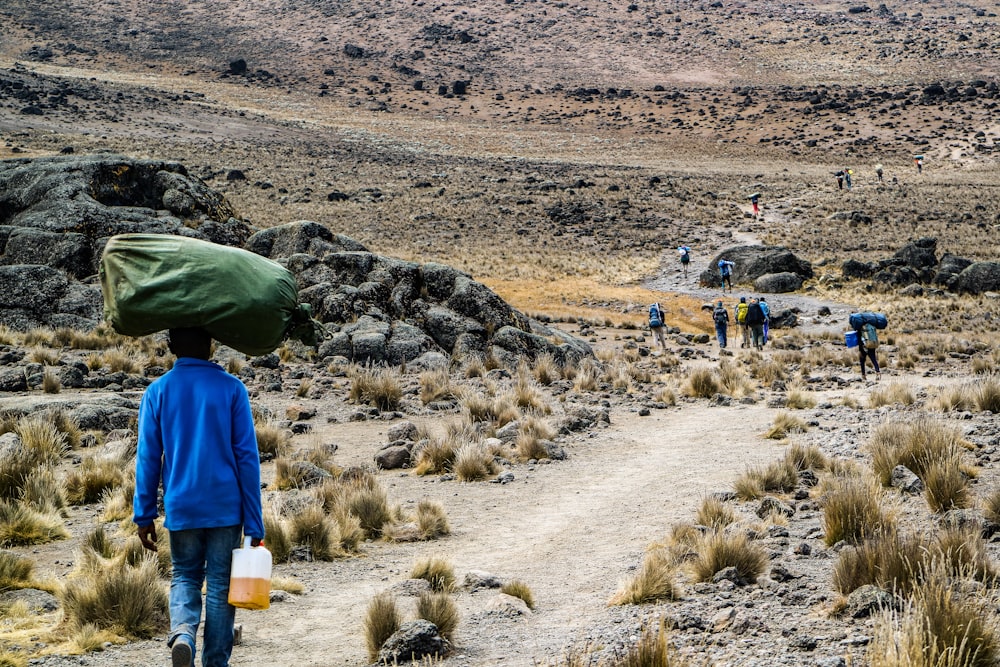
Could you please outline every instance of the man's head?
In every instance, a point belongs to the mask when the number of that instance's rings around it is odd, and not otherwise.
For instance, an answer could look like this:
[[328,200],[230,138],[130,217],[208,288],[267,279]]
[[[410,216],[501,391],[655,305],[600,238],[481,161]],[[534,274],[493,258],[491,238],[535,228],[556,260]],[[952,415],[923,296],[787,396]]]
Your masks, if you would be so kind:
[[168,347],[173,354],[178,357],[188,357],[205,360],[209,359],[211,355],[211,336],[202,328],[176,328],[168,330]]
[[723,308],[723,303],[720,299],[717,303],[717,307],[721,308],[722,306]]
[[746,298],[745,296],[741,296],[740,299],[740,303],[746,303]]

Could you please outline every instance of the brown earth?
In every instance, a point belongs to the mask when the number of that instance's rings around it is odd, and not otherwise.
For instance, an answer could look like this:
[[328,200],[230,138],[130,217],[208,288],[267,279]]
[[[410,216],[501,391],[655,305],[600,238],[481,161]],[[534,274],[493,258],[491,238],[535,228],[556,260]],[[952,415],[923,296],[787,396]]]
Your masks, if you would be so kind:
[[[528,312],[636,326],[649,300],[666,300],[671,321],[688,331],[711,328],[698,305],[715,295],[677,277],[672,247],[692,244],[697,265],[731,242],[752,239],[784,244],[818,265],[820,277],[786,302],[804,309],[807,329],[779,334],[805,351],[832,351],[835,363],[786,362],[778,349],[764,351],[828,405],[804,412],[817,425],[801,440],[858,460],[871,427],[888,418],[911,419],[930,411],[938,388],[966,382],[973,361],[990,359],[998,319],[993,298],[918,300],[838,281],[841,260],[885,258],[911,237],[936,236],[944,249],[975,259],[995,259],[1000,190],[996,180],[998,50],[996,4],[982,0],[873,6],[854,15],[844,3],[723,2],[709,3],[508,2],[489,9],[473,3],[238,2],[213,4],[7,0],[0,13],[0,158],[105,150],[178,160],[230,199],[242,216],[262,227],[298,219],[317,220],[386,254],[462,267]],[[382,471],[391,499],[406,506],[426,496],[443,502],[454,533],[440,541],[416,544],[366,543],[363,556],[326,564],[282,565],[276,571],[302,581],[307,593],[259,614],[241,614],[247,641],[234,655],[233,665],[365,664],[360,622],[370,596],[404,579],[418,556],[443,554],[461,574],[477,568],[529,583],[539,604],[534,615],[516,619],[486,611],[492,592],[456,593],[462,614],[456,653],[445,665],[542,664],[581,646],[601,650],[630,646],[644,619],[738,609],[744,632],[677,633],[683,650],[723,665],[803,665],[827,656],[861,657],[873,623],[831,617],[830,571],[836,555],[814,536],[812,559],[790,553],[818,525],[817,512],[803,508],[792,521],[789,536],[765,540],[773,559],[801,570],[803,581],[734,591],[686,585],[684,601],[647,607],[605,607],[620,581],[641,562],[643,550],[679,520],[690,519],[703,494],[726,490],[747,465],[780,457],[785,449],[759,437],[778,411],[767,402],[786,392],[758,385],[756,403],[719,406],[689,398],[640,418],[658,388],[676,388],[693,368],[719,365],[714,345],[700,345],[678,368],[630,394],[602,390],[590,398],[611,405],[611,427],[565,439],[568,461],[513,467],[514,484],[463,484]],[[889,368],[882,384],[904,382],[918,397],[912,406],[865,408],[873,387],[858,385],[848,355],[828,339],[808,336],[840,329],[846,304],[889,310],[896,328],[884,349]],[[386,422],[342,422],[347,405],[341,394],[319,400],[315,438],[339,444],[338,464],[365,463],[384,440]],[[78,658],[46,658],[37,664],[149,665],[166,662],[163,644],[153,639]],[[23,550],[38,559],[41,574],[63,576],[72,566],[71,550],[98,512],[86,506],[72,513],[73,541]],[[942,416],[979,444],[980,498],[996,485],[990,416]],[[594,341],[608,355],[649,346],[635,328],[599,329]],[[853,192],[836,191],[831,173],[846,164],[858,172]],[[874,223],[859,227],[829,217],[851,209],[866,212]],[[746,193],[763,191],[763,219],[747,217]],[[294,389],[258,399],[282,414]],[[803,633],[820,638],[816,654],[790,646]],[[910,158],[918,151],[927,157],[923,175],[916,175]],[[443,419],[417,410],[408,417],[440,426]],[[872,166],[885,164],[887,184],[875,185]],[[917,498],[907,515],[930,523]],[[247,74],[228,71],[238,57],[247,61]],[[824,303],[833,303],[834,317],[814,315]],[[247,181],[226,180],[231,169],[244,171]],[[740,503],[740,515],[752,521],[754,507]],[[454,94],[455,81],[468,81],[466,94]],[[357,58],[344,53],[348,43],[362,48]],[[320,424],[329,414],[341,414],[341,423]],[[688,347],[671,343],[671,359]],[[942,323],[941,311],[962,314]],[[840,405],[846,395],[862,407]]]

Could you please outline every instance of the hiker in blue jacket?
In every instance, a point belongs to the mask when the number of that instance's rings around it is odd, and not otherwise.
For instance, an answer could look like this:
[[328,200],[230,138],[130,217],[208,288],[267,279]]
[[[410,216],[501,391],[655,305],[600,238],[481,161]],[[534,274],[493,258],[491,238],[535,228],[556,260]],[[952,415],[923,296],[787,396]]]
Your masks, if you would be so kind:
[[178,357],[171,370],[153,382],[146,390],[140,404],[133,520],[144,548],[156,551],[157,488],[163,480],[164,527],[169,531],[172,571],[170,590],[170,633],[168,639],[173,667],[193,667],[195,651],[195,640],[202,613],[202,586],[206,583],[204,641],[202,663],[204,667],[228,667],[232,650],[235,610],[228,602],[232,550],[240,545],[242,533],[251,538],[251,545],[258,546],[264,536],[260,489],[260,464],[250,404],[245,385],[210,360],[211,338],[203,329],[172,329],[169,333],[169,349]]
[[718,264],[723,291],[724,293],[728,282],[730,292],[732,292],[732,272],[735,265],[734,262],[723,259],[719,259]]

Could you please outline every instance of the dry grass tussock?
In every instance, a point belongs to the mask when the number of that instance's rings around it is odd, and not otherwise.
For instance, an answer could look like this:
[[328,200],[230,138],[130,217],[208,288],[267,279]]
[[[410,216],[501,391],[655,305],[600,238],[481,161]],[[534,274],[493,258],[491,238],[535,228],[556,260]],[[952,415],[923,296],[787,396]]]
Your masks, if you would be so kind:
[[108,455],[104,453],[84,457],[80,466],[69,473],[64,482],[67,501],[72,505],[92,504],[99,501],[104,494],[123,485],[129,477],[129,471],[133,469],[131,451]]
[[263,460],[267,461],[285,455],[291,447],[291,435],[288,430],[280,427],[275,423],[262,420],[255,423],[255,432],[258,449]]
[[915,402],[916,398],[912,390],[908,384],[903,382],[894,382],[885,386],[877,388],[870,392],[868,399],[868,407],[872,409],[888,405],[911,405]]
[[416,457],[415,473],[419,475],[437,474],[452,470],[458,452],[466,443],[479,442],[480,436],[474,427],[467,423],[448,422],[444,435],[440,437],[430,437],[426,443],[416,451]]
[[416,522],[422,539],[429,540],[450,534],[450,527],[444,507],[439,502],[426,499],[422,499],[418,503],[416,511]]
[[457,605],[447,593],[425,592],[418,597],[416,613],[417,617],[432,622],[437,628],[440,635],[449,641],[452,641],[459,621],[459,614]]
[[26,504],[10,500],[0,500],[0,547],[22,546],[47,543],[56,540],[69,538],[69,534],[63,523],[62,519],[56,514],[39,512]]
[[718,498],[713,496],[707,496],[702,501],[696,515],[696,521],[699,525],[706,526],[716,530],[719,530],[731,524],[735,523],[737,519],[735,511],[727,504]]
[[657,630],[650,626],[645,627],[636,644],[623,655],[618,654],[596,663],[586,654],[571,653],[556,663],[554,667],[688,667],[693,664],[668,642],[668,634],[665,622],[661,621]]
[[459,480],[468,482],[484,480],[495,475],[497,471],[497,466],[492,453],[479,443],[470,443],[461,447],[456,454],[453,466],[456,475]]
[[34,567],[34,561],[10,551],[0,551],[0,591],[6,591],[31,586]]
[[505,594],[521,599],[529,609],[535,610],[535,602],[533,593],[527,583],[520,580],[511,580],[502,585],[500,591]]
[[734,567],[742,580],[747,583],[754,582],[763,571],[767,563],[767,556],[761,547],[752,541],[742,532],[729,533],[722,531],[703,536],[696,545],[696,556],[690,563],[693,578],[700,582],[711,581],[716,573],[729,567]]
[[551,458],[551,454],[545,442],[555,436],[555,431],[544,420],[534,417],[526,417],[519,426],[515,446],[518,458],[525,461]]
[[331,561],[337,558],[346,556],[347,552],[341,547],[340,533],[338,524],[324,512],[322,507],[317,504],[309,504],[288,516],[288,537],[295,544],[308,547],[312,555],[316,560],[325,561]]
[[149,555],[141,560],[135,567],[99,568],[83,571],[67,583],[61,595],[66,621],[73,627],[80,628],[88,624],[131,637],[148,638],[165,630],[167,623],[167,594],[160,580],[156,557]]
[[953,509],[962,509],[970,507],[973,501],[973,497],[969,489],[969,481],[964,470],[964,463],[960,453],[956,449],[952,454],[946,457],[933,460],[926,464],[922,477],[925,487],[924,495],[929,507],[932,511],[940,513]]
[[797,388],[793,388],[788,391],[785,404],[788,409],[810,409],[815,407],[817,403],[815,396],[810,392]]
[[763,466],[751,468],[741,475],[734,483],[734,490],[738,498],[742,500],[754,500],[762,497],[768,492],[786,493],[791,491],[797,486],[799,478],[797,465],[787,457]]
[[433,591],[440,592],[450,592],[454,587],[456,581],[453,567],[450,562],[440,558],[432,557],[419,560],[414,565],[410,574],[411,578],[423,579],[429,582]]
[[373,662],[377,659],[379,651],[387,639],[398,630],[402,622],[402,618],[394,598],[385,592],[374,597],[369,604],[365,615],[364,630],[369,661]]
[[893,519],[885,506],[884,491],[874,478],[866,475],[856,477],[852,476],[840,478],[830,484],[820,502],[823,512],[824,541],[831,546],[843,540],[853,544],[858,544],[867,539],[893,528]]
[[800,418],[787,412],[780,412],[776,415],[772,427],[764,434],[764,438],[781,440],[791,434],[802,433],[806,432],[808,429],[806,422]]
[[890,483],[892,470],[898,465],[903,465],[922,478],[929,464],[956,456],[963,444],[957,430],[928,417],[907,422],[888,422],[876,428],[868,442],[868,450],[872,458],[872,468],[879,481],[887,487]]
[[1000,649],[994,615],[986,611],[983,604],[962,591],[947,573],[936,570],[930,573],[924,583],[915,589],[907,604],[899,611],[886,611],[878,621],[867,654],[868,663],[873,667],[987,667],[995,665]]
[[386,367],[378,368],[356,368],[348,374],[351,381],[351,386],[349,392],[349,399],[355,403],[372,405],[383,411],[390,411],[398,408],[403,394],[403,389],[397,370]]
[[420,390],[419,394],[421,402],[425,405],[429,403],[440,401],[451,400],[456,399],[456,389],[452,384],[450,375],[447,368],[439,368],[422,372],[419,376],[419,382]]
[[666,549],[655,547],[647,551],[639,571],[623,583],[608,603],[611,606],[648,603],[663,600],[677,600],[680,596],[680,590],[676,582],[677,574],[675,561]]
[[874,585],[901,596],[908,595],[919,582],[923,565],[929,546],[927,539],[918,534],[902,534],[894,530],[875,534],[855,546],[843,549],[840,553],[833,572],[833,588],[844,596],[865,585]]
[[358,475],[327,480],[317,489],[316,495],[325,511],[336,517],[340,513],[346,513],[357,518],[361,529],[367,538],[376,538],[380,536],[384,526],[392,520],[393,512],[389,504],[386,490],[376,476],[368,471]]

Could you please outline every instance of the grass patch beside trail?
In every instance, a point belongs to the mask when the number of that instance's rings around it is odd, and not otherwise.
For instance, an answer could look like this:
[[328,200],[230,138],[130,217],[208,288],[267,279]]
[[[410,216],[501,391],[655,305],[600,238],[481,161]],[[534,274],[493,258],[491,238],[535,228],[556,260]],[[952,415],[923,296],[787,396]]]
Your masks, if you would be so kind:
[[[641,327],[647,327],[646,307],[653,302],[660,302],[665,312],[666,325],[680,327],[683,331],[709,332],[714,331],[711,319],[701,311],[702,300],[683,295],[651,290],[635,286],[609,286],[590,279],[567,278],[563,277],[549,280],[530,279],[518,280],[479,279],[521,312],[550,314],[554,319],[579,318],[600,321],[609,320],[617,325],[626,323]],[[643,306],[640,310],[623,315],[623,306],[636,304]],[[582,305],[590,302],[607,302],[612,306],[606,309]],[[657,272],[657,266],[653,266],[649,274]]]

